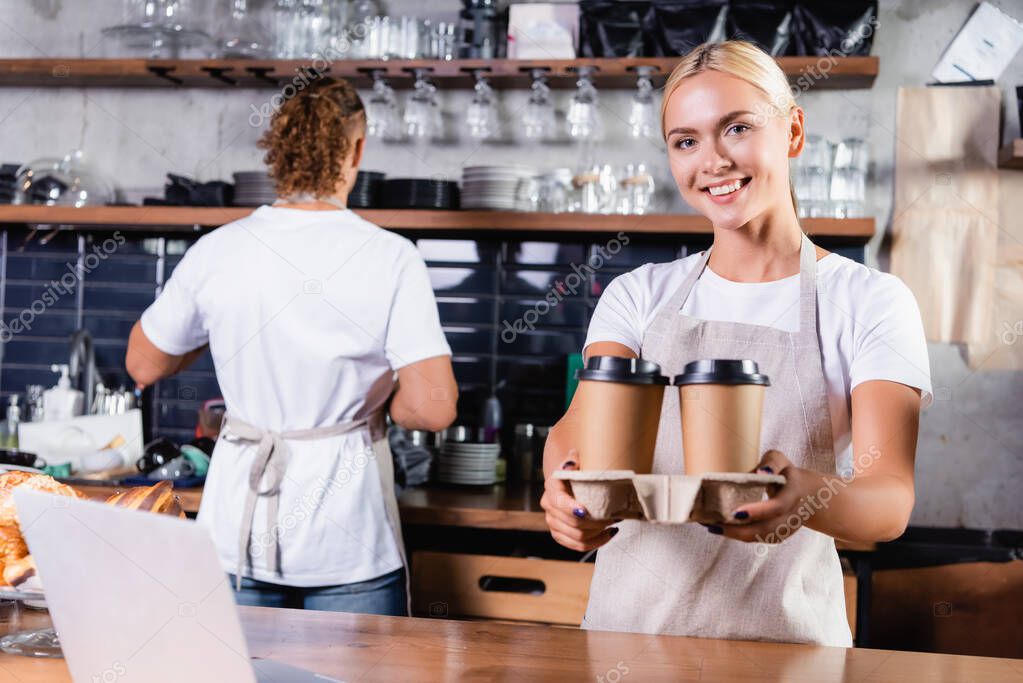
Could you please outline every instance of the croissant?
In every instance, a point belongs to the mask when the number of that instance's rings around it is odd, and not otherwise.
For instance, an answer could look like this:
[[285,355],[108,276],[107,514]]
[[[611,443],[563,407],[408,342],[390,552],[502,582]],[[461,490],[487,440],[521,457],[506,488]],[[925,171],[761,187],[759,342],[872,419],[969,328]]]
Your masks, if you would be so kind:
[[136,487],[117,492],[108,498],[105,502],[110,505],[171,515],[186,518],[185,513],[173,491],[173,487],[170,481],[163,481],[151,487]]
[[[88,498],[85,495],[47,475],[20,471],[11,471],[0,474],[0,577],[7,585],[16,586],[35,575],[36,567],[22,536],[11,491],[15,488],[24,487],[69,497]],[[105,502],[110,505],[171,515],[184,518],[185,513],[173,491],[172,484],[167,480],[150,487],[135,487],[113,493]]]
[[26,487],[31,489],[68,497],[84,498],[84,496],[69,486],[59,482],[47,475],[21,471],[10,471],[0,474],[0,575],[6,575],[6,568],[8,564],[17,562],[29,554],[20,530],[15,506],[11,492],[15,488]]

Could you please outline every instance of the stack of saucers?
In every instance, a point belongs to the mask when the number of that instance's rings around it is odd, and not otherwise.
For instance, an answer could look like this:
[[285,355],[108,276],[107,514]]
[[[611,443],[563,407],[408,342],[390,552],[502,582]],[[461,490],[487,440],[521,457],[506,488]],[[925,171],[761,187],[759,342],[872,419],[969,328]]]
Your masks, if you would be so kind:
[[521,180],[537,177],[538,173],[537,169],[521,166],[471,166],[463,168],[462,183],[462,208],[471,209],[513,210],[517,209],[517,191]]
[[237,206],[258,206],[266,204],[272,204],[277,198],[276,191],[272,180],[266,171],[245,171],[233,173],[235,185],[232,203]]
[[488,443],[469,443],[446,441],[443,445],[437,461],[437,480],[442,483],[470,485],[491,485],[497,482],[497,463],[500,452],[500,445]]
[[385,177],[384,173],[359,170],[356,180],[347,200],[347,205],[351,208],[374,208],[380,206],[380,192]]
[[20,164],[2,164],[0,167],[0,204],[11,204],[14,198],[17,174],[18,169],[20,168]]
[[381,191],[381,204],[383,208],[402,209],[457,209],[459,205],[459,191],[458,184],[453,181],[417,178],[384,179]]

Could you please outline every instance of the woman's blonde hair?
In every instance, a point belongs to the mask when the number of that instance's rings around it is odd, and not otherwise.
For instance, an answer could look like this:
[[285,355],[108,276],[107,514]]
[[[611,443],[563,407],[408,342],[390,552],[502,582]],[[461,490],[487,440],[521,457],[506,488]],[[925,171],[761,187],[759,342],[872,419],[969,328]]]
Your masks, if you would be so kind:
[[[685,79],[709,70],[725,73],[748,82],[767,96],[769,102],[762,111],[755,112],[755,118],[763,119],[774,116],[787,116],[798,106],[784,72],[770,55],[752,43],[738,40],[729,40],[721,42],[701,44],[682,57],[671,73],[665,84],[661,110],[662,136],[666,138],[665,115],[669,98]],[[790,182],[790,191],[794,208],[796,207],[796,197]]]

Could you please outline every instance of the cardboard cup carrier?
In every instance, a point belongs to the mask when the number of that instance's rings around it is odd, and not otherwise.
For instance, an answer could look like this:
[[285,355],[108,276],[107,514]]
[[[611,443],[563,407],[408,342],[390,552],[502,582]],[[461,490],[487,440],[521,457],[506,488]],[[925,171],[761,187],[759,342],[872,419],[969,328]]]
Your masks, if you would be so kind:
[[580,412],[579,471],[557,471],[554,476],[567,481],[574,497],[594,519],[635,519],[672,524],[690,522],[741,524],[745,522],[731,518],[733,510],[741,505],[762,500],[773,486],[785,484],[784,476],[751,473],[761,458],[759,439],[764,394],[769,381],[753,360],[700,360],[687,364],[672,384],[679,386],[685,473],[651,473],[664,389],[667,383],[658,365],[641,359],[592,356],[578,375],[580,382],[574,402]]

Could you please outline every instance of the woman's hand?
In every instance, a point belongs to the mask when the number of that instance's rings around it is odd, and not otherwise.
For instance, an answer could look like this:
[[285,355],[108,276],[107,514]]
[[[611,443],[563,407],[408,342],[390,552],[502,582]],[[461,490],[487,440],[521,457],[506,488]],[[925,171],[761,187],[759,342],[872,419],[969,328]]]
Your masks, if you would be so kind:
[[786,478],[786,484],[769,486],[769,499],[760,502],[743,505],[732,512],[733,518],[744,524],[708,525],[710,533],[718,533],[728,538],[749,542],[779,543],[791,536],[810,518],[816,510],[805,501],[806,487],[814,477],[807,477],[807,471],[795,466],[780,451],[772,450],[765,453],[754,471],[759,474],[779,474]]
[[[554,539],[561,545],[576,551],[588,551],[604,545],[618,532],[617,528],[608,526],[608,520],[594,520],[590,518],[588,512],[572,497],[566,481],[554,478],[553,472],[545,481],[545,490],[540,503],[546,514],[546,522]],[[560,469],[577,470],[576,451],[569,451],[568,458],[561,464]]]

